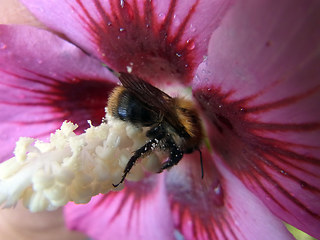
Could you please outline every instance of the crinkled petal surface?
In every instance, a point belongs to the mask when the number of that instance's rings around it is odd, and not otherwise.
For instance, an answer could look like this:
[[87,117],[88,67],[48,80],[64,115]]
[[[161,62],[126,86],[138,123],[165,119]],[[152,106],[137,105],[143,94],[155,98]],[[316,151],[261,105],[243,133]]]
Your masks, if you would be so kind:
[[168,239],[173,239],[173,225],[169,206],[166,193],[165,193],[163,176],[159,175],[148,178],[136,183],[131,182],[127,182],[125,189],[120,192],[116,192],[105,195],[101,195],[93,198],[88,204],[84,205],[68,204],[65,208],[65,217],[68,227],[72,229],[84,232],[95,240],[106,239],[130,240],[153,239],[159,240]]
[[193,83],[194,95],[200,104],[208,120],[210,130],[209,137],[214,149],[234,173],[279,217],[289,223],[318,238],[320,237],[320,113],[319,109],[320,97],[320,14],[320,1],[283,1],[275,3],[271,1],[254,1],[238,2],[229,12],[218,30],[214,32],[210,43],[208,61],[201,65]]
[[64,120],[70,120],[75,123],[79,124],[80,128],[87,126],[87,120],[92,120],[94,124],[100,123],[104,113],[104,109],[108,94],[115,85],[116,79],[110,72],[97,61],[83,53],[80,49],[51,33],[31,27],[0,25],[0,108],[1,112],[0,119],[0,141],[1,147],[0,160],[5,160],[12,156],[15,142],[22,136],[28,136],[40,138],[48,136],[50,132],[54,132]]
[[216,159],[217,168],[213,162],[208,161],[211,157],[208,155],[204,155],[205,162],[204,163],[205,168],[204,179],[201,179],[199,162],[197,161],[196,157],[184,159],[178,166],[169,171],[166,180],[167,189],[173,213],[175,225],[178,231],[188,240],[196,239],[200,240],[219,239],[228,239],[232,240],[241,239],[259,239],[263,240],[274,239],[294,239],[286,229],[282,222],[273,215],[260,199],[259,199],[244,186],[242,182],[231,173],[224,165],[220,159]]
[[190,80],[199,64],[207,53],[208,42],[213,30],[217,28],[223,15],[231,4],[232,0],[165,0],[161,1],[135,0],[120,1],[116,0],[104,1],[100,0],[88,1],[81,0],[73,1],[60,1],[58,5],[56,1],[38,0],[21,0],[37,17],[51,28],[65,35],[88,52],[103,60],[107,65],[118,71],[126,71],[134,73],[141,77],[158,80],[165,77],[167,80],[173,78],[183,81]]

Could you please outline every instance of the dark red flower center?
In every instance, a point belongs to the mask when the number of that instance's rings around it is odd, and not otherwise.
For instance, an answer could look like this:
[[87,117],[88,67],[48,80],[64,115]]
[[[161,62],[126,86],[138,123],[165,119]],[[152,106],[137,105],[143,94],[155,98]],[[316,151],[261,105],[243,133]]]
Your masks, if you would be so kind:
[[[290,187],[283,184],[288,181],[306,191],[305,194],[309,192],[320,194],[319,186],[315,186],[311,179],[317,177],[312,171],[312,166],[319,167],[320,159],[308,153],[312,146],[282,140],[279,133],[291,133],[295,134],[316,131],[320,129],[320,122],[292,123],[261,122],[253,118],[253,113],[261,113],[292,105],[318,92],[320,88],[319,86],[301,94],[256,106],[249,105],[251,101],[263,93],[258,93],[249,97],[235,101],[229,100],[233,92],[226,93],[222,93],[220,89],[212,87],[208,89],[199,89],[194,94],[209,122],[209,137],[213,148],[220,156],[235,174],[251,187],[261,189],[261,193],[267,198],[272,200],[284,211],[290,212],[293,207],[306,212],[315,218],[320,218],[319,214],[311,210],[303,201],[303,196],[293,196],[289,189]],[[288,199],[288,206],[281,203],[275,196],[282,196]]]
[[184,19],[179,20],[179,28],[172,30],[176,20],[175,9],[177,5],[177,0],[172,0],[166,14],[156,12],[152,1],[145,1],[143,11],[140,11],[135,0],[131,4],[126,1],[117,1],[113,0],[109,1],[110,7],[110,12],[97,0],[93,1],[100,16],[100,20],[94,19],[86,9],[81,0],[76,0],[83,12],[78,12],[74,9],[83,23],[84,27],[90,35],[90,38],[93,44],[98,47],[98,51],[101,59],[112,68],[120,72],[131,72],[145,79],[177,79],[185,81],[190,80],[195,69],[193,50],[195,46],[193,37],[183,42],[182,37],[192,15],[193,15],[198,4],[198,0],[190,9],[187,15]]
[[[10,99],[4,104],[18,105],[28,107],[43,106],[43,114],[52,118],[44,120],[41,116],[37,122],[31,122],[26,119],[21,119],[18,124],[40,124],[48,122],[56,122],[58,128],[64,120],[68,120],[79,125],[79,131],[88,127],[87,120],[91,120],[94,125],[99,125],[105,114],[104,110],[107,102],[108,95],[115,86],[115,84],[102,79],[83,79],[75,77],[61,76],[52,77],[34,72],[25,69],[24,70],[29,77],[24,76],[14,73],[1,70],[8,74],[30,83],[25,86],[17,86],[9,83],[7,84],[14,92],[18,89],[23,92],[24,96],[22,100],[17,96],[17,98]],[[47,129],[48,132],[57,130],[55,129]]]

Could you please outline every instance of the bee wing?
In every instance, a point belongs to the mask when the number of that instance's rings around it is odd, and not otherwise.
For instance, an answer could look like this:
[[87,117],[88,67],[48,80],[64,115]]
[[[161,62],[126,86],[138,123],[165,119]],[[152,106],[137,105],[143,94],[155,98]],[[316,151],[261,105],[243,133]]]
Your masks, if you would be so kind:
[[121,73],[119,79],[124,87],[130,91],[140,100],[144,103],[152,108],[156,109],[157,111],[161,111],[166,113],[170,113],[172,112],[172,108],[173,98],[168,95],[159,89],[153,86],[147,82],[138,77],[137,76],[126,73]]
[[159,89],[153,86],[147,82],[136,76],[126,73],[121,72],[119,79],[124,87],[129,90],[140,100],[151,108],[158,112],[165,118],[167,122],[177,130],[184,129],[177,117],[177,115],[175,110],[175,106],[174,99]]

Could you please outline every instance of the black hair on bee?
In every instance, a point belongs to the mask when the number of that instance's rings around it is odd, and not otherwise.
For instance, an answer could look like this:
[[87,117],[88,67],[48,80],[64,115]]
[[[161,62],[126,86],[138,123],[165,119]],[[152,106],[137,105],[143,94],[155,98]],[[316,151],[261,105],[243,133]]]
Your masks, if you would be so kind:
[[127,175],[137,160],[149,154],[157,148],[168,153],[169,157],[162,165],[159,171],[160,172],[177,164],[182,158],[184,154],[188,154],[197,150],[200,154],[201,171],[203,176],[202,154],[199,148],[202,142],[203,136],[203,130],[199,116],[192,102],[186,99],[177,97],[171,97],[159,89],[155,87],[138,77],[127,73],[120,73],[119,81],[123,84],[114,89],[108,100],[108,111],[112,116],[121,120],[130,122],[136,126],[145,127],[151,127],[145,134],[149,139],[146,144],[137,149],[126,165],[123,175],[119,183],[112,185],[116,187],[124,181]]

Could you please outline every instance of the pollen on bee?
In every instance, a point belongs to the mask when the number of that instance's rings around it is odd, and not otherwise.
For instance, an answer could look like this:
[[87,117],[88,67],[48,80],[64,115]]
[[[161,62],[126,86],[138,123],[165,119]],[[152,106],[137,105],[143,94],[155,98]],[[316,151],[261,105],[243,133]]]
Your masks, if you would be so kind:
[[131,73],[133,69],[132,70],[132,66],[127,66],[126,69],[127,67],[127,72],[130,73]]
[[[24,204],[30,211],[35,212],[45,210],[53,210],[64,205],[69,201],[77,203],[86,203],[95,195],[121,189],[121,184],[116,190],[112,184],[118,182],[132,154],[138,146],[145,144],[148,140],[143,129],[115,118],[107,113],[103,122],[98,126],[90,125],[86,131],[78,136],[74,132],[78,126],[70,122],[64,122],[59,130],[50,136],[49,143],[30,138],[21,138],[17,143],[14,157],[0,164],[0,205],[7,207],[15,206],[20,199]],[[144,169],[155,169],[158,165],[154,162],[161,162],[154,152],[145,157],[154,161],[151,163],[143,160],[142,165],[137,163],[128,176],[128,180],[136,181],[144,177]]]

